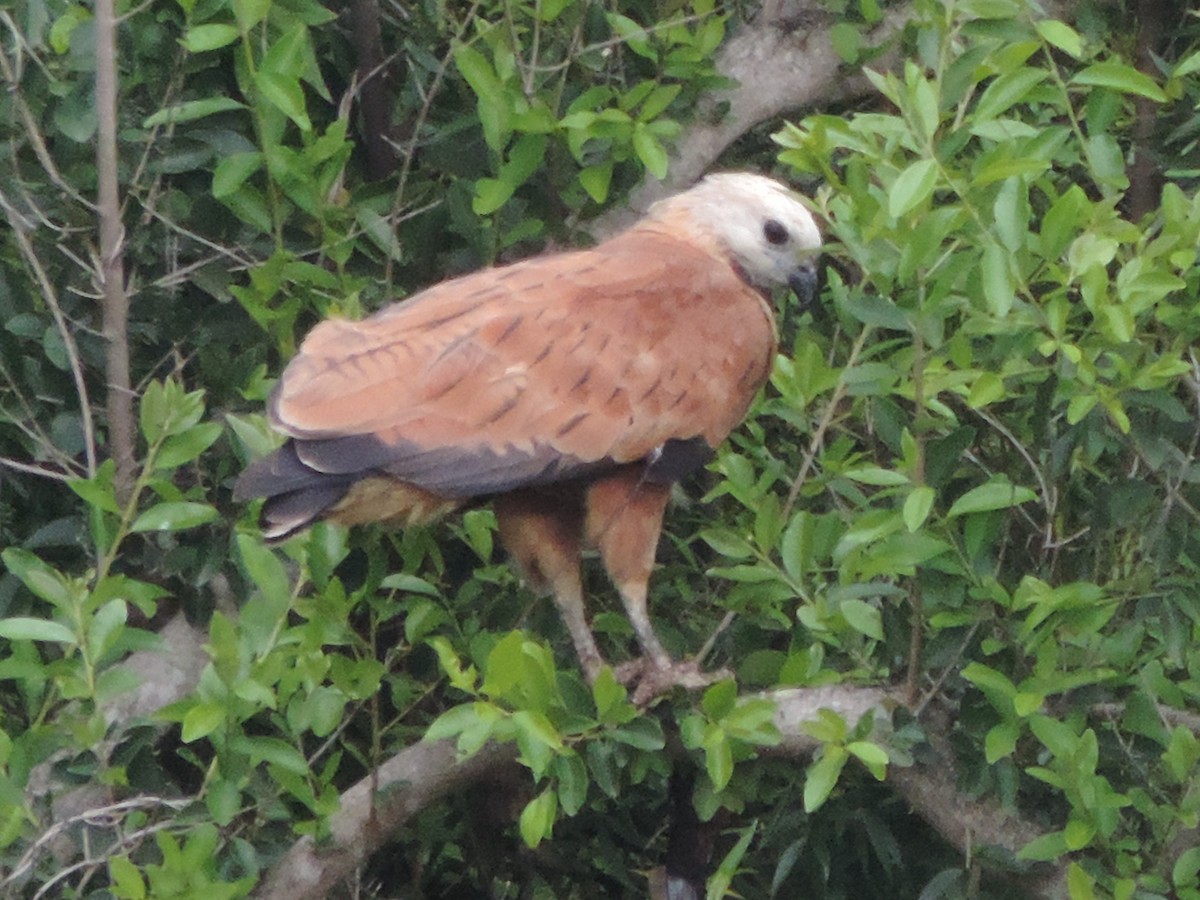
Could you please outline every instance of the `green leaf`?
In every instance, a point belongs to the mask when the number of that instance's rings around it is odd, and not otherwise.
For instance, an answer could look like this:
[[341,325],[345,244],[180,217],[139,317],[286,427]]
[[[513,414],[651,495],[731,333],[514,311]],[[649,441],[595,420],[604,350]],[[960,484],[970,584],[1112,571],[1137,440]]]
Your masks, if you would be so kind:
[[241,812],[242,804],[241,792],[236,782],[232,780],[218,777],[215,781],[210,782],[205,793],[206,805],[215,822],[222,827],[227,826]]
[[211,734],[224,725],[227,713],[224,705],[211,701],[201,701],[192,706],[183,717],[181,733],[181,738],[184,743],[190,743]]
[[139,869],[125,856],[110,857],[108,865],[113,894],[120,900],[143,900],[147,896],[145,883],[142,879]]
[[1027,96],[1031,90],[1047,78],[1048,74],[1044,69],[1022,68],[1002,75],[992,81],[984,91],[973,111],[973,119],[978,122],[987,121],[997,117]]
[[478,723],[480,719],[475,703],[464,703],[448,710],[439,715],[426,729],[422,737],[424,741],[434,741],[458,737],[461,733]]
[[160,381],[151,381],[144,391],[139,404],[139,427],[148,444],[156,444],[162,436],[170,414],[170,404],[165,383]]
[[76,635],[65,626],[57,622],[30,617],[12,617],[0,620],[0,637],[13,641],[42,641],[66,644],[77,644]]
[[123,630],[127,620],[127,605],[123,599],[114,598],[99,608],[93,616],[88,628],[88,637],[89,651],[94,659],[99,659],[111,649]]
[[32,552],[19,548],[11,547],[4,550],[0,555],[8,571],[22,582],[35,595],[61,609],[66,610],[72,609],[75,604],[75,595],[64,576],[44,562]]
[[198,457],[212,445],[224,433],[220,423],[210,422],[194,426],[179,434],[172,435],[165,440],[154,458],[155,469],[173,469]]
[[902,512],[905,525],[909,532],[915,532],[925,523],[932,509],[936,496],[936,492],[931,486],[922,485],[913,488],[905,500]]
[[116,515],[120,515],[121,509],[116,499],[112,479],[112,471],[106,472],[102,470],[93,479],[73,479],[68,482],[69,487],[91,507]]
[[1107,61],[1093,64],[1077,74],[1071,80],[1072,84],[1087,86],[1103,87],[1124,93],[1142,96],[1160,103],[1165,103],[1167,98],[1161,87],[1152,78],[1132,67],[1118,61]]
[[484,178],[476,181],[473,211],[478,215],[487,215],[497,210],[509,200],[515,191],[525,183],[543,163],[547,141],[544,134],[525,134],[514,144],[496,179]]
[[720,725],[728,735],[739,740],[763,746],[777,746],[781,738],[775,723],[777,708],[773,701],[762,698],[751,698],[739,702],[734,709],[721,719]]
[[968,405],[973,409],[978,409],[1005,398],[1006,394],[1004,379],[996,372],[982,372],[972,385],[967,398]]
[[1015,749],[1020,733],[1019,725],[1015,722],[1000,722],[989,730],[985,738],[985,757],[989,765],[995,764],[1001,759],[1011,756]]
[[666,177],[669,163],[669,157],[666,150],[654,135],[646,128],[644,124],[639,122],[635,126],[632,137],[632,145],[639,159],[653,177],[661,181]]
[[701,707],[708,718],[716,721],[725,717],[735,708],[738,696],[736,683],[731,679],[726,679],[711,686],[704,692],[701,702]]
[[1096,828],[1089,823],[1072,818],[1067,824],[1063,831],[1063,838],[1068,850],[1072,852],[1076,852],[1083,849],[1091,844],[1096,835]]
[[843,471],[844,476],[860,483],[875,486],[901,486],[910,484],[908,476],[896,471],[876,466],[863,466]]
[[603,162],[589,166],[581,170],[578,177],[581,185],[594,202],[602,204],[606,201],[610,187],[613,171],[613,159],[608,159]]
[[1017,859],[1037,861],[1051,861],[1056,859],[1068,852],[1062,832],[1052,832],[1034,840],[1025,845],[1017,854]]
[[557,811],[557,795],[552,789],[547,789],[528,803],[522,811],[519,818],[519,829],[522,839],[528,847],[535,848],[546,838],[551,835]]
[[989,244],[983,251],[981,270],[983,293],[989,311],[998,318],[1005,318],[1010,311],[1014,300],[1015,289],[1009,268],[1009,253],[997,244]]
[[1046,42],[1075,59],[1081,59],[1083,55],[1083,39],[1079,33],[1066,23],[1053,19],[1038,19],[1033,22],[1039,34]]
[[1172,880],[1177,888],[1195,890],[1200,872],[1200,847],[1190,847],[1178,856],[1172,868]]
[[495,153],[500,153],[507,142],[510,133],[509,122],[510,105],[503,85],[489,61],[478,51],[466,44],[458,44],[453,51],[455,65],[476,95],[478,112],[486,143]]
[[474,666],[463,667],[462,662],[450,643],[445,637],[435,636],[427,640],[427,644],[434,649],[443,670],[447,675],[452,686],[467,693],[474,693],[476,688],[477,674]]
[[295,24],[271,43],[260,64],[260,70],[265,70],[284,76],[300,79],[305,73],[309,35],[308,27],[303,22]]
[[[739,896],[730,892],[730,886],[735,875],[739,872],[742,861],[758,828],[759,823],[755,822],[740,830],[739,839],[721,861],[716,872],[707,880],[705,900],[723,900],[728,896]],[[667,897],[675,897],[675,892],[667,893]]]
[[[1071,862],[1067,869],[1067,877],[1066,881],[1070,900],[1097,900],[1094,889],[1095,880],[1078,862]],[[1132,893],[1132,881],[1128,893],[1123,893],[1118,890],[1112,896],[1123,900],[1127,900]]]
[[848,727],[843,717],[832,710],[825,707],[818,709],[816,716],[803,722],[801,727],[804,732],[822,743],[837,743],[845,740],[848,731]]
[[638,121],[648,122],[660,116],[682,90],[682,84],[668,84],[657,86],[642,103],[638,112]]
[[614,799],[618,797],[620,792],[620,785],[618,779],[618,770],[619,762],[612,743],[601,741],[592,741],[585,744],[588,769],[593,779],[602,792],[610,798]]
[[120,666],[110,666],[102,671],[96,680],[95,698],[98,703],[105,703],[131,691],[143,684],[143,678],[132,669]]
[[278,767],[288,773],[306,777],[311,771],[304,756],[296,747],[279,738],[260,736],[253,737],[240,735],[230,739],[231,748],[248,755],[254,763],[267,763]]
[[628,16],[618,13],[608,13],[606,17],[610,26],[618,37],[623,40],[633,52],[657,63],[658,55],[650,41],[645,28]]
[[997,475],[984,484],[970,490],[957,499],[948,512],[948,517],[953,517],[1008,508],[1037,499],[1035,492],[1026,487],[1014,485],[1003,475]]
[[871,773],[879,781],[883,781],[886,776],[886,768],[890,760],[885,749],[874,743],[867,741],[855,741],[846,745],[847,751],[859,760]]
[[714,726],[713,730],[721,735],[704,743],[706,771],[714,789],[719,792],[727,786],[733,774],[733,762],[732,749],[729,741],[721,729]]
[[660,750],[666,745],[661,725],[657,719],[643,717],[612,729],[609,733],[613,739],[639,749],[653,751]]
[[1181,60],[1176,66],[1171,76],[1174,80],[1194,73],[1200,70],[1200,51],[1195,51]]
[[523,762],[529,767],[535,778],[539,779],[545,774],[555,754],[563,749],[562,739],[548,719],[542,713],[530,710],[517,710],[511,717]]
[[304,95],[300,80],[296,77],[259,69],[255,74],[255,84],[261,95],[297,125],[303,132],[312,131],[312,125],[307,115]]
[[863,37],[861,25],[849,22],[837,22],[829,28],[828,34],[831,45],[843,62],[849,65],[855,64],[858,60],[861,52]]
[[177,531],[196,527],[216,520],[219,516],[218,511],[209,504],[185,501],[163,502],[151,507],[138,516],[131,527],[131,531],[138,533],[153,531]]
[[700,532],[700,538],[719,554],[735,559],[748,559],[756,555],[753,545],[743,537],[727,529],[710,528]]
[[237,192],[248,178],[262,168],[264,157],[259,151],[233,153],[221,159],[213,170],[212,193],[216,199],[225,199]]
[[70,51],[72,37],[78,27],[92,19],[92,11],[79,4],[72,4],[54,22],[49,31],[48,38],[49,43],[54,52],[60,55],[66,54]]
[[54,105],[53,124],[62,135],[77,143],[83,144],[92,141],[98,125],[97,113],[90,79],[81,79],[76,82],[76,87]]
[[557,790],[559,804],[566,816],[573,816],[581,810],[586,801],[589,781],[587,767],[581,757],[574,750],[568,750],[556,757],[554,764],[554,774],[558,782]]
[[143,127],[147,129],[170,123],[176,124],[196,120],[220,113],[238,109],[246,109],[245,104],[228,97],[214,97],[201,100],[189,101],[163,109],[146,118],[143,122]]
[[842,615],[851,627],[870,638],[881,641],[884,637],[881,614],[877,608],[861,600],[853,598],[849,598],[841,601],[839,608]]
[[993,206],[994,221],[993,229],[1004,248],[1014,255],[1019,253],[1024,249],[1028,235],[1028,225],[1032,217],[1025,180],[1018,177],[1010,177],[1005,180],[998,193]]
[[181,40],[182,45],[191,53],[200,53],[217,49],[224,47],[238,40],[240,36],[238,29],[232,25],[217,23],[196,25],[190,28]]
[[810,765],[806,773],[803,800],[804,811],[810,814],[820,808],[830,796],[849,757],[849,753],[844,747],[836,745],[826,745],[820,758]]
[[247,32],[266,18],[273,0],[233,0],[232,4],[239,27],[243,32]]
[[936,160],[919,160],[911,165],[898,176],[890,191],[888,199],[888,213],[893,218],[899,218],[931,197],[937,180],[938,170]]
[[1016,687],[1007,676],[981,663],[971,662],[962,671],[962,677],[979,687],[1002,715],[1009,715],[1012,711],[1012,700],[1017,692]]

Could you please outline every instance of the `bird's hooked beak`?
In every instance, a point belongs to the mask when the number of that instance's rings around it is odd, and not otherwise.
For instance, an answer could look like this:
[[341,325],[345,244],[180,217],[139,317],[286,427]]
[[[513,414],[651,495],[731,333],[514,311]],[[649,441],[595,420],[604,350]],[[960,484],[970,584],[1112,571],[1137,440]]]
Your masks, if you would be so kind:
[[800,309],[806,309],[815,301],[818,283],[818,277],[815,262],[809,261],[801,264],[789,275],[788,285],[798,298]]

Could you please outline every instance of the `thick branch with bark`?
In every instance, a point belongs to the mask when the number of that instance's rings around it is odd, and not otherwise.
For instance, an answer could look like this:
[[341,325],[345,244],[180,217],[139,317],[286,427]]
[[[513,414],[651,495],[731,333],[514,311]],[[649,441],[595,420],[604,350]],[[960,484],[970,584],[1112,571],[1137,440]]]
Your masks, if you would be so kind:
[[[418,744],[401,751],[341,796],[341,809],[331,820],[331,838],[319,846],[309,837],[301,838],[270,871],[256,895],[264,900],[318,900],[348,877],[426,806],[453,792],[461,792],[480,780],[499,778],[503,770],[517,765],[515,747],[490,743],[472,757],[456,760],[452,742],[437,741]],[[936,740],[934,760],[889,770],[888,781],[908,800],[913,810],[967,858],[974,848],[991,844],[1013,853],[1040,834],[1038,828],[990,799],[972,800],[962,797],[955,788],[955,766],[943,741]],[[852,723],[869,714],[888,719],[899,702],[890,690],[842,685],[808,689],[786,689],[762,695],[777,704],[775,722],[783,740],[770,754],[804,758],[821,745],[805,731],[805,723],[827,708]],[[1056,867],[1021,885],[1030,900],[1063,898],[1063,873]]]
[[477,753],[465,759],[457,760],[453,742],[447,740],[418,743],[401,751],[341,796],[341,810],[330,819],[331,838],[319,845],[308,836],[299,840],[272,869],[255,895],[266,900],[296,900],[324,898],[341,881],[350,875],[415,815],[439,799],[516,764],[516,745],[487,744]]
[[[703,113],[687,126],[673,147],[667,179],[660,181],[648,179],[631,194],[628,208],[611,211],[595,219],[590,230],[599,237],[619,230],[640,216],[654,202],[694,182],[707,171],[724,151],[756,125],[805,108],[836,106],[874,92],[866,78],[848,72],[831,44],[830,29],[837,21],[815,0],[771,0],[764,4],[758,17],[729,38],[718,52],[714,63],[719,74],[735,83],[729,90],[716,91],[704,99]],[[882,43],[898,31],[912,14],[909,6],[892,9],[871,34],[874,41]]]

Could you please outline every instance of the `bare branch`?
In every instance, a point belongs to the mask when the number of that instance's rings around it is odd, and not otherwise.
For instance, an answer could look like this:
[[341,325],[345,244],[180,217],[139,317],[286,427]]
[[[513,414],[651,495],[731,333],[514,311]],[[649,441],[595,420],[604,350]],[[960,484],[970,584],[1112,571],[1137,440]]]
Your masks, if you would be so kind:
[[136,475],[134,397],[131,387],[128,330],[129,297],[125,289],[123,260],[124,230],[121,218],[118,172],[117,117],[116,20],[113,0],[96,0],[95,8],[97,147],[98,207],[100,246],[100,284],[103,294],[103,332],[107,342],[106,358],[108,435],[110,453],[116,464],[114,485],[121,500],[126,500]]
[[88,477],[94,476],[96,469],[95,435],[90,402],[81,359],[73,334],[64,315],[53,283],[43,266],[27,233],[29,225],[4,194],[0,191],[0,205],[15,237],[22,256],[40,290],[42,298],[50,311],[66,352],[79,403]]

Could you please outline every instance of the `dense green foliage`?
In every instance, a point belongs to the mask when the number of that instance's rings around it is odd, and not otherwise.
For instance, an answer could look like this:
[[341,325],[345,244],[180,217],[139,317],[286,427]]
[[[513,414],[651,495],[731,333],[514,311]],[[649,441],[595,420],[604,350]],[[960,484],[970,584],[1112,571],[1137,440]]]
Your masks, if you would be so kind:
[[[496,739],[519,747],[522,777],[430,806],[360,876],[380,896],[640,896],[666,850],[682,789],[715,847],[708,896],[907,897],[1005,896],[1007,875],[1040,860],[1065,866],[1071,897],[1200,897],[1200,527],[1200,291],[1196,137],[1200,129],[1200,27],[1189,17],[1163,41],[1154,72],[1138,71],[1122,11],[1079,4],[1072,25],[1042,17],[1018,0],[915,0],[907,27],[883,49],[874,46],[875,2],[829,2],[847,73],[891,48],[903,58],[864,109],[809,116],[777,131],[779,171],[809,186],[831,245],[821,308],[788,311],[783,349],[762,402],[707,473],[680,491],[650,605],[664,642],[681,657],[705,645],[738,679],[640,711],[611,678],[586,686],[552,608],[525,592],[505,564],[486,508],[440,527],[399,533],[319,527],[272,550],[228,492],[235,473],[272,442],[260,411],[272,378],[310,325],[328,314],[358,315],[448,275],[566,241],[646,174],[663,175],[703,93],[720,85],[712,56],[741,13],[698,0],[685,6],[552,0],[395,7],[382,18],[397,161],[385,179],[368,178],[357,114],[356,46],[347,22],[313,0],[193,0],[128,7],[120,29],[120,164],[141,440],[132,492],[119,490],[99,409],[107,382],[96,295],[93,24],[89,9],[60,0],[33,0],[0,16],[5,230],[0,243],[0,878],[17,896],[242,897],[301,834],[325,838],[340,794],[401,748],[441,735],[468,752]],[[963,799],[997,799],[1044,835],[1017,853],[961,857],[889,791],[887,771],[919,762],[929,739],[956,751]],[[825,714],[808,729],[823,747],[812,760],[759,755],[778,740],[770,701],[747,694],[774,688],[904,683],[930,717],[898,712],[894,725]],[[128,662],[179,612],[203,632],[202,671],[180,700],[130,718],[121,711],[140,679]],[[599,573],[588,572],[595,629],[613,659],[632,653],[632,633]],[[1129,186],[1130,164],[1150,152],[1164,183],[1149,204]],[[70,824],[72,795],[107,815]]]

